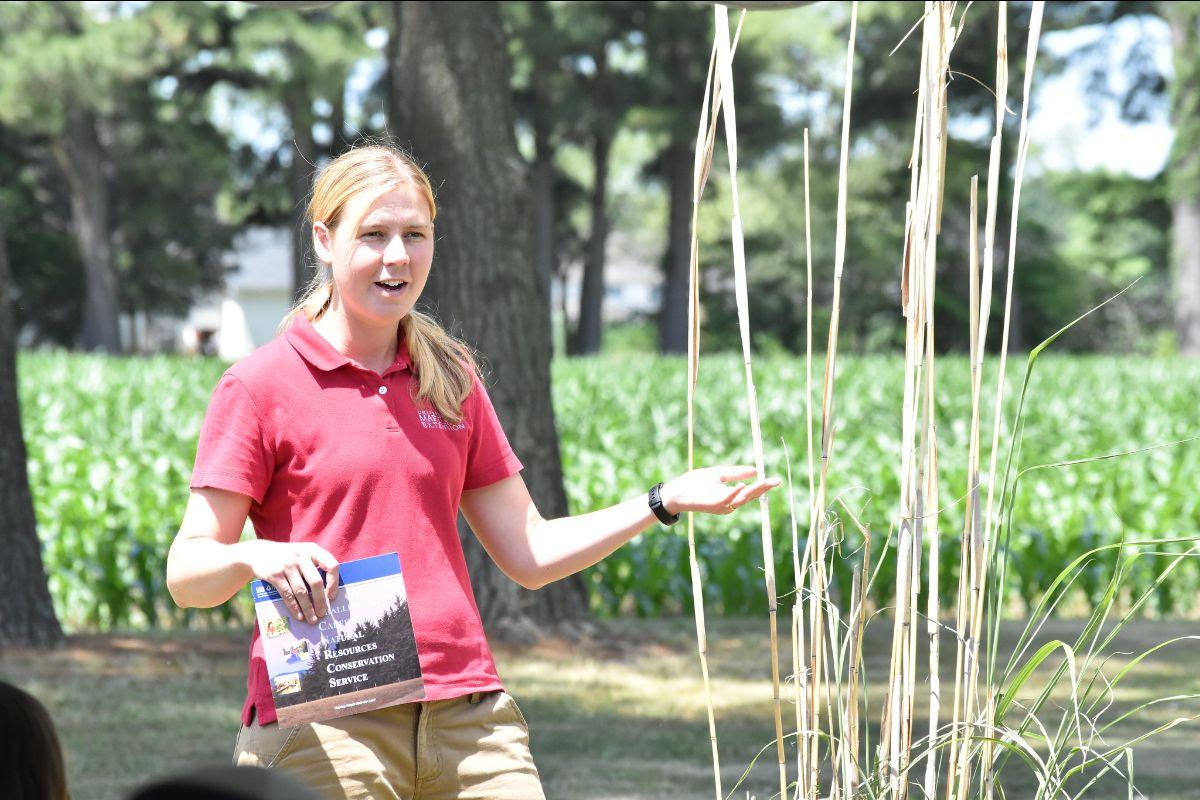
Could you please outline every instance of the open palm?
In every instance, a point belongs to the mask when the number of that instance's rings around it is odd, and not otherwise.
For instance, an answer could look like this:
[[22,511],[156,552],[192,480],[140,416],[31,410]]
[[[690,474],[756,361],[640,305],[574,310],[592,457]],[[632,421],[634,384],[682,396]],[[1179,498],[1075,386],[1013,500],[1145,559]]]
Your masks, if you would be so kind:
[[690,471],[664,484],[661,492],[664,504],[670,513],[699,512],[724,515],[759,497],[780,484],[781,478],[753,480],[757,475],[755,467],[744,465],[726,465],[702,468]]

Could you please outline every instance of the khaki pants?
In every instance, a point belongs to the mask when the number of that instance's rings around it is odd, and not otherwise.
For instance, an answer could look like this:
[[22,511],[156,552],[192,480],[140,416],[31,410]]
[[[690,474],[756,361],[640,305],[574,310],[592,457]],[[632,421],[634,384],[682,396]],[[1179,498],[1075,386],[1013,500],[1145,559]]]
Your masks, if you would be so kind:
[[477,693],[449,700],[404,704],[285,729],[274,723],[240,728],[233,763],[282,769],[330,800],[354,799],[387,800],[545,800],[540,780],[529,750],[528,727],[514,699],[504,691]]

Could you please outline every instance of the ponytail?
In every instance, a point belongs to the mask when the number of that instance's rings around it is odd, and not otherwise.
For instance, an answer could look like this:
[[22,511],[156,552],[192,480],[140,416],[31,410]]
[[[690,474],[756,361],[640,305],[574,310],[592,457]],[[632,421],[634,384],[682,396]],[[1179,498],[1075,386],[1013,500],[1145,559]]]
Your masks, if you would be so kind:
[[328,272],[318,267],[313,277],[303,291],[299,300],[288,312],[277,327],[276,334],[281,334],[288,329],[295,320],[301,314],[311,322],[318,320],[330,306],[332,300],[334,287],[331,277],[323,273]]
[[408,348],[413,370],[417,378],[418,388],[416,400],[430,404],[451,426],[463,421],[462,405],[472,389],[474,379],[478,373],[477,361],[470,346],[447,333],[432,317],[412,309],[400,322]]

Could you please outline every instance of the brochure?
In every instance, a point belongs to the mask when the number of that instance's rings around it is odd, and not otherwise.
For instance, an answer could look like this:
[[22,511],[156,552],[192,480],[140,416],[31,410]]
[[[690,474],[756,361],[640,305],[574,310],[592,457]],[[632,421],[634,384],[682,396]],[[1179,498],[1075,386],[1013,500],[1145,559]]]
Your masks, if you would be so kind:
[[252,581],[251,588],[279,724],[291,726],[424,699],[425,691],[398,553],[381,555],[340,564],[338,593],[327,615],[314,624],[294,620],[274,586],[260,580]]

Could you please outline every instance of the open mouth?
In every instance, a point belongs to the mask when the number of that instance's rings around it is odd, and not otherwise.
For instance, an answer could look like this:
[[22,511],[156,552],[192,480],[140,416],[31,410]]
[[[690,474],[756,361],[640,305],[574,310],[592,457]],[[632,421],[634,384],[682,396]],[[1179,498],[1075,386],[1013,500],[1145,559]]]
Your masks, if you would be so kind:
[[374,283],[386,293],[392,295],[398,295],[408,286],[407,282],[403,281],[379,281]]

